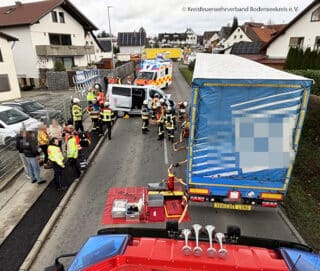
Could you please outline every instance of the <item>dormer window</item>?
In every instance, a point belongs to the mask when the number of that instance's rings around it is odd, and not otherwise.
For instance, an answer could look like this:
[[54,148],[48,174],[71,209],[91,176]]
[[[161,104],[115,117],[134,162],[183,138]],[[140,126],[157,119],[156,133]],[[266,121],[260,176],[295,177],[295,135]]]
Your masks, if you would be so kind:
[[318,8],[313,12],[311,16],[311,20],[312,22],[316,21],[320,21],[320,7]]
[[5,13],[5,14],[9,14],[13,12],[15,9],[15,7],[11,7],[13,8],[9,8]]

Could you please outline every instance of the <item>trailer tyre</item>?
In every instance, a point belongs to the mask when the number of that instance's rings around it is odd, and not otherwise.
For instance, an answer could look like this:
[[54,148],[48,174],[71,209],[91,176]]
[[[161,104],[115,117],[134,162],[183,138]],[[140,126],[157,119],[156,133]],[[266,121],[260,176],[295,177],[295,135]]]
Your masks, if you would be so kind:
[[122,118],[125,116],[125,112],[123,111],[118,111],[117,113],[117,117]]

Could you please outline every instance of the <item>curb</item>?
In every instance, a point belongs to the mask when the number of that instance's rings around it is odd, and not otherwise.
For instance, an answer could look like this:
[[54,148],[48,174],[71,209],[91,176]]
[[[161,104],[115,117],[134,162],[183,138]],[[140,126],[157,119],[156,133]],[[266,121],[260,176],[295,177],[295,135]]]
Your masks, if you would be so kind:
[[12,181],[22,172],[23,168],[23,166],[20,166],[22,167],[16,169],[16,171],[7,178],[2,182],[1,181],[0,188],[0,192]]
[[283,221],[285,222],[293,234],[298,240],[301,244],[305,245],[309,246],[308,245],[301,235],[299,233],[297,230],[286,215],[284,211],[283,207],[279,206],[278,208],[279,212],[278,212]]
[[[54,211],[52,215],[38,237],[34,245],[27,256],[22,264],[19,269],[19,271],[28,271],[30,267],[36,258],[40,250],[47,238],[47,237],[51,231],[66,205],[70,199],[78,185],[82,179],[86,175],[85,171],[83,175],[82,175],[72,183],[67,192],[62,199],[60,203]],[[99,140],[93,151],[91,153],[88,158],[88,165],[92,163],[93,158],[96,154],[100,148],[99,148],[102,144],[106,138],[107,131],[107,129]]]

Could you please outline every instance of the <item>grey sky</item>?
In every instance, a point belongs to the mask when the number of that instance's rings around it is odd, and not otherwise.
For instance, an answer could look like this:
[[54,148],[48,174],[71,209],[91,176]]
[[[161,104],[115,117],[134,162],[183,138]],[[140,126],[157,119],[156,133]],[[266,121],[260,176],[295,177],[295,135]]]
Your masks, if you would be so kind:
[[[210,0],[199,0],[195,1],[185,0],[136,0],[132,1],[126,0],[69,0],[101,30],[109,31],[107,12],[107,6],[111,6],[110,11],[111,27],[112,33],[123,32],[137,30],[142,26],[145,28],[148,36],[154,36],[161,32],[184,32],[187,27],[191,27],[197,34],[201,34],[205,31],[219,30],[221,26],[231,24],[234,16],[238,18],[240,24],[247,21],[251,21],[267,23],[270,19],[274,23],[287,23],[302,11],[313,0]],[[14,4],[15,0],[0,0],[0,6],[4,6]],[[29,2],[33,2],[36,0],[19,0],[24,3]],[[253,11],[260,8],[266,9],[262,11]],[[268,8],[273,10],[267,11]]]

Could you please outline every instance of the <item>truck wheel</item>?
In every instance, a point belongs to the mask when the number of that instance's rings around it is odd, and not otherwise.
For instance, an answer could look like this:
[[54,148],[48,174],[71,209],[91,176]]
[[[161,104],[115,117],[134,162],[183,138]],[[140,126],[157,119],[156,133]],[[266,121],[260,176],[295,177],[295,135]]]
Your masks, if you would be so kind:
[[119,118],[123,118],[125,114],[125,112],[123,111],[119,111],[118,110],[117,115]]

